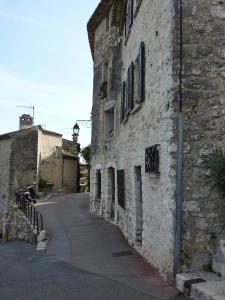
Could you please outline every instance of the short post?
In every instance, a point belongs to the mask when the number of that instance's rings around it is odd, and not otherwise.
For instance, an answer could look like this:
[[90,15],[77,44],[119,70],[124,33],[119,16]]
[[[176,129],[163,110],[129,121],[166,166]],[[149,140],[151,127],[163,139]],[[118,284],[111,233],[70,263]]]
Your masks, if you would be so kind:
[[41,223],[41,232],[43,229],[43,218],[41,213],[40,217]]
[[39,215],[37,211],[36,212],[36,218],[37,230],[37,234],[39,234],[39,219],[38,215]]
[[33,215],[33,226],[35,229],[36,215],[36,209],[37,208],[33,207],[34,212]]

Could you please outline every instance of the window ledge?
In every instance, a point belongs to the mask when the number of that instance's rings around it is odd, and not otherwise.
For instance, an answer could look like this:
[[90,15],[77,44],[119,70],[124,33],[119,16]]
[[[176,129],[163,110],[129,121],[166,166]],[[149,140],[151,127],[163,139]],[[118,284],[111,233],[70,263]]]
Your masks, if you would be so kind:
[[138,4],[136,5],[135,10],[133,16],[133,18],[137,18],[136,17],[139,11],[141,4],[143,0],[139,0]]
[[157,172],[150,172],[145,174],[147,175],[147,176],[151,178],[156,178],[160,177],[160,172],[155,173]]

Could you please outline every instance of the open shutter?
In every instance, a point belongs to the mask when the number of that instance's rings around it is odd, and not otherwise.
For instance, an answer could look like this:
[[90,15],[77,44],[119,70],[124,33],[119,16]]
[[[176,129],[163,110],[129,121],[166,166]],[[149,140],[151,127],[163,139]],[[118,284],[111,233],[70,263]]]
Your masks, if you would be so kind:
[[133,23],[133,0],[128,0],[127,8],[128,24],[129,29],[132,25]]
[[124,120],[126,112],[125,111],[126,94],[126,84],[124,80],[122,84],[121,99],[121,123]]
[[137,102],[139,103],[144,102],[145,98],[145,46],[144,42],[141,42],[139,49],[139,71],[138,88],[138,97]]
[[127,73],[128,83],[128,113],[133,110],[134,104],[134,100],[133,102],[134,96],[134,67],[133,62],[132,62],[128,69],[128,75]]
[[125,99],[124,110],[125,118],[129,112],[128,109],[128,79],[127,77],[125,84]]

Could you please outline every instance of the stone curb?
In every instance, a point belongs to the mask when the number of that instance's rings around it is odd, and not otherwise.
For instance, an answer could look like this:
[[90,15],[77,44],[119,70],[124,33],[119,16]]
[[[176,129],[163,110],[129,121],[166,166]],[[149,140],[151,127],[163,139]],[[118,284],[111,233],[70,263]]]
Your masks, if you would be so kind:
[[47,246],[47,234],[46,230],[42,230],[37,237],[37,243],[36,250],[38,251],[42,251],[46,250]]
[[[177,274],[176,277],[176,286],[178,290],[187,296],[194,300],[225,300],[225,279],[221,277],[219,277],[215,274],[206,272],[198,272],[194,273],[185,273]],[[198,282],[196,281],[201,281],[201,280],[206,282]],[[188,289],[185,287],[189,286],[190,288]]]

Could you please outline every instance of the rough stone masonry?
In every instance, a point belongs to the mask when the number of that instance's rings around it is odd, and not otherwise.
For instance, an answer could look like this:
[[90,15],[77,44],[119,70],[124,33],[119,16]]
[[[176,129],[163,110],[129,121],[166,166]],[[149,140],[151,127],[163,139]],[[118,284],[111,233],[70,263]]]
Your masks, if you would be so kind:
[[[177,118],[179,93],[182,95],[182,112],[184,116],[182,224],[181,266],[183,270],[200,270],[209,265],[225,230],[225,208],[223,196],[211,190],[204,180],[207,171],[204,167],[204,157],[216,147],[224,147],[225,91],[225,1],[203,0],[168,0],[110,1],[102,0],[88,23],[89,38],[94,62],[94,83],[92,117],[92,159],[91,182],[91,208],[98,213],[117,222],[130,244],[134,245],[143,256],[169,278],[174,275],[174,264],[176,221],[175,209],[177,204],[176,190],[177,146],[178,129]],[[121,122],[123,83],[127,89],[128,70],[132,62],[134,67],[133,86],[133,107]],[[137,59],[141,42],[145,44],[145,101],[138,103],[137,80],[138,82]],[[158,144],[159,158],[159,174],[149,174],[146,170],[145,149]],[[124,190],[124,202],[122,207],[118,202],[122,186]],[[123,171],[123,186],[118,180],[118,173]],[[183,10],[181,15],[181,1]]]

